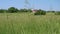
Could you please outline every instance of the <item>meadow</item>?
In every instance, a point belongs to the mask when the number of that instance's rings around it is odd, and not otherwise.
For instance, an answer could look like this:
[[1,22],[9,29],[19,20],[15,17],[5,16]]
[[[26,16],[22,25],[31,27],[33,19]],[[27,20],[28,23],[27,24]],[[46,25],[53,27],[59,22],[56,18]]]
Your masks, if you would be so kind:
[[46,14],[48,15],[32,15],[29,13],[0,13],[0,34],[60,34],[60,15]]

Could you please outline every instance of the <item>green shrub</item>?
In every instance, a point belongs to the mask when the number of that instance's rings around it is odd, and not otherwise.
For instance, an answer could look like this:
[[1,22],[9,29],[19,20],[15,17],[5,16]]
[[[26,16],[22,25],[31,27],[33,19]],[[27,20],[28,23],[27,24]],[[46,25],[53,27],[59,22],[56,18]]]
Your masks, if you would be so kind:
[[45,15],[46,13],[46,11],[42,10],[37,10],[37,12],[33,14],[36,15]]
[[55,11],[47,11],[47,13],[55,13]]
[[26,10],[29,12],[32,12],[32,10],[30,9]]
[[19,12],[27,12],[27,9],[20,9]]
[[4,13],[8,11],[4,9],[0,9],[0,13]]
[[56,11],[55,14],[56,15],[60,15],[60,11]]
[[18,9],[14,7],[10,7],[9,9],[8,7],[8,13],[17,13]]
[[20,14],[22,12],[32,12],[32,10],[30,9],[21,9],[19,10]]
[[4,13],[4,10],[2,9],[0,9],[0,13]]

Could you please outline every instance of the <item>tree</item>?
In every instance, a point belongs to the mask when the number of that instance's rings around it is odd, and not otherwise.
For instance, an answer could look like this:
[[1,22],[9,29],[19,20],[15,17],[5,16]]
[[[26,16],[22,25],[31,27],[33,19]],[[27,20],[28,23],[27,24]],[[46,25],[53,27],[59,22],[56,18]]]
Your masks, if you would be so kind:
[[8,11],[4,9],[0,9],[0,13],[4,13]]
[[26,9],[20,9],[19,12],[28,12],[28,10]]
[[45,15],[46,13],[46,11],[40,9],[36,11],[38,12],[35,13],[35,15]]
[[14,7],[10,7],[9,9],[8,7],[8,12],[10,13],[14,13],[18,12],[18,9]]
[[56,11],[55,14],[56,15],[60,15],[60,11]]
[[32,10],[30,9],[26,10],[29,12],[32,12]]
[[55,11],[47,11],[47,13],[55,13]]
[[0,9],[0,13],[3,13],[5,11],[2,9]]

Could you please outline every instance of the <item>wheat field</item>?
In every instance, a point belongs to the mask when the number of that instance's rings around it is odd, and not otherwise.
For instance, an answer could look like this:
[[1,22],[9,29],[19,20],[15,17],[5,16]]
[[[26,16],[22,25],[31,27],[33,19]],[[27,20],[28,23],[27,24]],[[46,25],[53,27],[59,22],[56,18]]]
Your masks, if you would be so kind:
[[30,13],[0,13],[0,34],[60,34],[60,15],[30,15]]

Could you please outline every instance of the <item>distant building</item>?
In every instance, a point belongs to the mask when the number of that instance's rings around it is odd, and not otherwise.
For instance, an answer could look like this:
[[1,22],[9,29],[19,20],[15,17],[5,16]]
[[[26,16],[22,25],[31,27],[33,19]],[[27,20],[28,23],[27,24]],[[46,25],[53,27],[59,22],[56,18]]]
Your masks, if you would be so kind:
[[37,12],[37,9],[32,9],[32,12],[35,13]]

